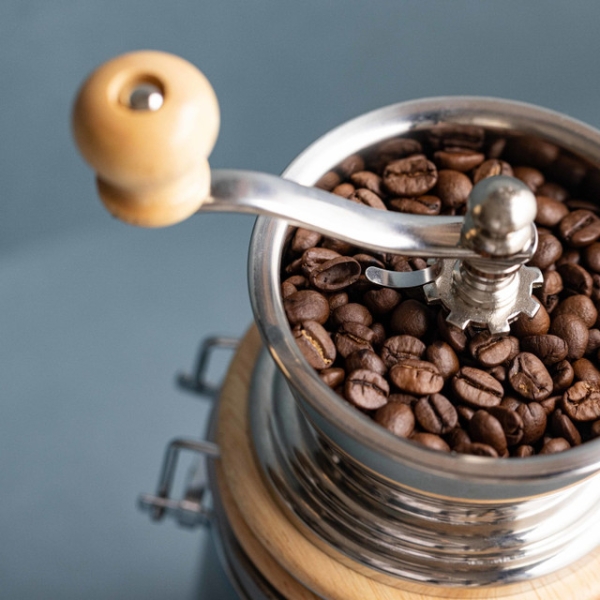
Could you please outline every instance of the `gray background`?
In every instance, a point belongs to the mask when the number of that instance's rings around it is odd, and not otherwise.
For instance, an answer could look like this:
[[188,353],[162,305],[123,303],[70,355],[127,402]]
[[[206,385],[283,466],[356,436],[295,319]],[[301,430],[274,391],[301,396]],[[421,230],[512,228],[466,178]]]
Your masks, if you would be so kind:
[[312,140],[346,119],[386,104],[431,95],[466,94],[498,96],[531,102],[561,111],[596,126],[600,125],[598,1],[373,1],[129,0],[2,0],[0,7],[0,192],[0,597],[14,599],[91,599],[226,598],[205,533],[181,531],[171,524],[153,525],[135,509],[137,493],[154,489],[165,442],[178,434],[197,438],[203,433],[209,406],[174,388],[174,373],[191,367],[199,339],[209,333],[241,334],[252,320],[244,281],[247,247],[253,220],[249,217],[208,215],[167,230],[141,232],[107,217],[95,196],[92,175],[73,149],[69,129],[70,106],[79,83],[93,67],[121,52],[150,47],[175,53],[198,65],[211,80],[221,101],[222,130],[211,160],[213,166],[257,169],[277,173]]

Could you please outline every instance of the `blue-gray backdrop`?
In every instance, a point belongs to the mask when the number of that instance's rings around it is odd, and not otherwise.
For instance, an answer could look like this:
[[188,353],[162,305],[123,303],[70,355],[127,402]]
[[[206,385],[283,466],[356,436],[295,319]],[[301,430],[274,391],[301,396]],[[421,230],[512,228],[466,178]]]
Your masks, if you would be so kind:
[[211,80],[221,101],[222,130],[211,160],[213,166],[257,169],[277,173],[312,140],[348,118],[389,103],[432,95],[467,94],[498,96],[531,102],[562,111],[596,126],[600,125],[599,4],[596,0],[483,2],[479,0],[305,0],[301,2],[256,0],[3,0],[0,6],[0,554],[0,597],[12,599],[92,599],[225,598],[204,533],[181,531],[170,524],[152,525],[134,507],[137,495],[154,487],[165,441],[176,435],[201,436],[208,412],[206,404],[174,389],[174,373],[190,367],[201,336],[216,333],[240,335],[252,320],[245,285],[246,254],[253,218],[209,215],[163,231],[139,231],[108,218],[95,197],[92,174],[77,155],[70,140],[69,112],[78,84],[91,69],[118,53],[147,47],[176,53],[197,64]]

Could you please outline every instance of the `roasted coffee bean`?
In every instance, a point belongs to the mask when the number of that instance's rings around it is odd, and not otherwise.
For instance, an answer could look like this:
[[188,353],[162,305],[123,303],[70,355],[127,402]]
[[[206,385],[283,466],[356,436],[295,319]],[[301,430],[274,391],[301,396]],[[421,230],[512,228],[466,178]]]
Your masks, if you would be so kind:
[[439,169],[449,169],[463,172],[467,172],[479,166],[485,159],[485,155],[479,152],[458,147],[449,147],[444,150],[441,150],[434,153],[434,161]]
[[415,425],[415,419],[413,411],[409,404],[392,400],[391,396],[387,403],[382,407],[377,410],[374,416],[374,420],[398,437],[407,438],[413,433]]
[[384,342],[381,352],[381,357],[388,368],[400,361],[408,358],[413,359],[420,359],[425,352],[426,348],[425,344],[419,339],[409,335],[401,335],[391,337]]
[[553,319],[550,329],[550,333],[558,336],[564,339],[568,347],[567,359],[572,361],[583,357],[588,341],[589,336],[588,329],[583,320],[577,316],[571,313],[564,313],[557,316]]
[[469,423],[469,434],[473,442],[487,444],[491,446],[495,449],[500,457],[507,453],[507,440],[502,426],[498,420],[488,412],[484,410],[477,410]]
[[369,370],[363,369],[359,369],[348,374],[345,383],[344,389],[346,398],[353,404],[361,409],[370,410],[374,410],[378,409],[386,404],[389,393],[389,385],[385,378],[379,374]]
[[566,390],[563,396],[561,407],[565,414],[574,421],[593,421],[600,418],[600,384],[584,381],[578,381]]
[[563,218],[569,214],[569,208],[562,202],[551,197],[536,195],[537,211],[535,221],[537,225],[544,227],[553,227],[559,223]]
[[580,250],[576,249],[572,249],[564,248],[563,253],[560,259],[556,263],[555,268],[567,263],[574,264],[579,264],[581,260],[581,254]]
[[444,207],[456,208],[465,205],[473,186],[472,182],[465,174],[455,170],[443,169],[438,172],[438,177],[436,185],[433,192],[441,201]]
[[572,211],[579,210],[579,209],[588,210],[596,214],[600,213],[600,206],[595,202],[573,198],[571,198],[565,201],[565,205]]
[[[532,335],[542,335],[547,333],[550,327],[550,317],[544,307],[540,303],[540,307],[534,316],[535,317],[530,317],[523,313],[511,324],[511,331],[513,335],[519,338]],[[539,305],[539,300],[534,297],[534,299]]]
[[420,396],[440,392],[444,385],[444,381],[436,366],[427,361],[411,359],[404,359],[391,367],[389,372],[391,381],[396,387],[402,391]]
[[541,455],[552,454],[560,452],[567,450],[571,447],[568,441],[564,438],[558,437],[549,440],[545,442],[539,453]]
[[402,335],[403,334],[410,335],[419,338],[425,336],[430,327],[430,310],[422,303],[412,299],[408,299],[400,303],[394,310],[391,316],[390,327],[393,333]]
[[532,136],[523,135],[525,136],[513,137],[508,140],[505,154],[516,164],[524,164],[533,166],[534,168],[543,169],[547,168],[558,158],[560,151],[558,147],[551,143]]
[[513,396],[503,396],[500,406],[507,408],[514,411],[522,404],[523,404],[523,400],[520,400]]
[[345,373],[344,369],[337,367],[330,367],[332,368],[327,368],[320,371],[319,374],[320,379],[330,388],[335,389],[342,385],[344,381],[345,377]]
[[383,194],[381,177],[375,173],[370,171],[358,171],[351,175],[350,179],[356,188],[365,188],[381,197]]
[[460,427],[457,427],[447,434],[446,438],[448,443],[453,450],[458,446],[471,443],[470,437],[466,431]]
[[394,271],[401,272],[409,272],[413,270],[408,260],[408,257],[396,255],[390,255],[387,260],[389,268]]
[[336,170],[343,176],[347,178],[353,173],[364,169],[365,165],[364,160],[359,154],[353,154],[344,159],[337,167]]
[[429,142],[434,149],[462,148],[474,150],[481,150],[484,142],[485,133],[483,128],[473,125],[450,123],[441,123],[433,126],[427,133],[427,138]]
[[537,191],[538,195],[543,195],[557,200],[563,202],[568,198],[568,191],[562,186],[554,182],[549,182],[547,181],[539,187]]
[[510,383],[515,392],[528,400],[540,401],[550,396],[553,390],[553,384],[552,379],[548,371],[540,359],[532,353],[526,352],[521,352],[512,362],[507,374]]
[[504,406],[498,406],[487,409],[490,415],[494,417],[500,424],[503,430],[505,437],[507,446],[511,447],[519,444],[523,436],[524,425],[522,419],[516,411]]
[[585,354],[591,354],[600,348],[600,329],[595,328],[589,329],[588,336],[588,344],[586,348]]
[[478,442],[473,442],[471,443],[464,443],[456,446],[452,449],[458,453],[494,458],[498,458],[498,454],[496,450],[490,445],[484,443]]
[[388,210],[385,204],[378,195],[371,191],[365,188],[359,188],[350,195],[348,199],[367,206],[378,209],[383,210]]
[[553,395],[540,402],[540,404],[544,409],[547,415],[551,415],[554,411],[556,409],[557,403],[561,401],[563,395]]
[[507,337],[511,344],[511,352],[508,358],[508,362],[512,361],[517,355],[521,351],[520,348],[520,343],[519,339],[514,336],[511,335],[507,336]]
[[339,256],[318,265],[310,272],[309,280],[313,287],[321,291],[330,292],[338,291],[348,287],[358,280],[361,273],[361,266],[357,261],[349,257]]
[[566,243],[574,247],[581,247],[590,245],[600,237],[600,219],[593,212],[583,209],[572,211],[562,219],[558,225],[558,230],[561,237]]
[[414,407],[418,401],[417,397],[409,394],[401,393],[390,393],[388,398],[388,402],[396,402],[409,405],[409,406]]
[[551,374],[553,382],[553,393],[555,394],[564,392],[572,383],[574,378],[574,371],[571,363],[567,360],[562,360],[551,368]]
[[409,263],[411,266],[413,270],[421,270],[427,268],[427,261],[421,258],[417,257],[410,257],[409,259]]
[[337,309],[344,305],[348,304],[349,300],[348,294],[345,292],[338,292],[329,295],[328,300],[330,309],[330,313],[332,313]]
[[439,451],[450,452],[450,448],[446,442],[439,436],[435,434],[424,432],[420,432],[418,433],[413,433],[410,439],[430,449]]
[[560,240],[550,233],[541,233],[538,238],[538,245],[535,253],[529,262],[529,265],[544,270],[551,266],[554,263],[561,257],[563,250]]
[[521,339],[521,349],[525,352],[533,353],[547,366],[555,364],[565,359],[568,352],[568,347],[566,342],[560,337],[553,335],[547,334],[545,335],[539,335],[527,336]]
[[436,196],[430,195],[424,195],[414,198],[396,198],[389,201],[390,209],[399,212],[414,214],[418,214],[431,216],[440,214],[442,203],[441,199]]
[[508,337],[503,335],[492,335],[487,329],[473,336],[469,344],[469,350],[472,356],[484,367],[491,367],[499,365],[508,360],[512,350],[512,344]]
[[591,361],[585,358],[581,358],[573,362],[572,365],[576,381],[577,380],[586,381],[600,385],[600,372]]
[[387,336],[384,326],[380,323],[373,323],[370,327],[374,335],[372,341],[372,345],[377,349],[379,349],[385,341]]
[[598,315],[598,311],[592,300],[586,295],[579,294],[579,295],[570,296],[561,301],[553,312],[552,317],[553,319],[560,314],[572,313],[582,319],[588,328],[592,328],[596,322]]
[[315,321],[321,324],[325,324],[329,317],[329,304],[326,298],[319,292],[312,290],[301,290],[286,297],[283,301],[284,308],[289,322],[293,325],[306,321]]
[[490,159],[481,164],[474,172],[473,177],[473,183],[475,184],[486,178],[500,175],[513,176],[513,171],[511,166],[507,162],[497,159]]
[[342,326],[349,322],[356,323],[369,327],[373,323],[373,318],[370,312],[364,305],[357,303],[347,303],[336,309],[332,314],[332,320],[335,325]]
[[343,324],[333,336],[333,340],[337,350],[340,355],[345,358],[350,354],[358,350],[365,349],[373,350],[372,343],[374,336],[374,332],[368,327],[360,323],[350,321]]
[[460,367],[459,360],[455,352],[449,344],[441,340],[437,340],[426,348],[426,357],[429,362],[435,364],[443,378],[446,380],[455,375],[458,371]]
[[566,439],[571,447],[581,444],[582,441],[580,433],[570,418],[559,409],[557,409],[552,415],[550,419],[550,427],[553,434],[557,437]]
[[535,453],[535,449],[530,445],[521,445],[516,448],[512,454],[513,457],[522,458],[533,456]]
[[499,405],[504,394],[503,386],[494,378],[483,370],[470,367],[462,367],[452,380],[451,385],[454,394],[459,401],[476,408],[482,408]]
[[334,188],[341,183],[341,178],[339,174],[334,171],[329,171],[320,178],[315,185],[315,187],[322,189],[326,191],[330,191]]
[[539,301],[546,309],[547,313],[552,313],[559,302],[559,295],[563,288],[562,279],[559,273],[555,270],[546,270],[543,275],[544,279],[542,286],[536,289],[535,293]]
[[595,242],[589,246],[585,248],[585,260],[587,265],[590,270],[596,273],[600,273],[600,242]]
[[591,296],[593,287],[593,282],[591,274],[588,272],[580,265],[571,263],[566,263],[559,266],[557,269],[562,279],[564,289],[571,294]]
[[475,409],[465,405],[459,404],[456,408],[458,416],[464,424],[468,425],[468,424],[475,413]]
[[368,309],[374,314],[382,315],[391,312],[398,304],[402,298],[401,294],[393,288],[385,288],[385,287],[367,291],[364,295],[363,299]]
[[417,140],[409,138],[393,138],[378,144],[375,155],[372,155],[369,161],[369,163],[374,171],[382,172],[387,164],[394,160],[421,153],[422,149],[421,143]]
[[298,228],[295,233],[290,246],[292,253],[301,254],[305,251],[310,248],[316,247],[322,239],[322,234],[302,228]]
[[513,168],[513,175],[524,183],[535,193],[540,186],[544,184],[545,178],[542,172],[535,168],[524,166],[518,166]]
[[441,310],[437,318],[437,324],[440,335],[456,352],[461,352],[466,349],[467,341],[467,337],[464,331],[452,324],[448,323],[444,314]]
[[351,255],[355,249],[350,243],[339,240],[333,239],[335,238],[324,237],[320,247],[334,251],[341,255]]
[[321,264],[336,258],[340,257],[340,254],[336,251],[320,247],[307,249],[302,255],[301,260],[301,268],[304,275],[309,276],[311,271],[316,267]]
[[543,407],[537,402],[530,402],[519,405],[516,410],[523,423],[523,436],[520,443],[527,445],[535,443],[542,438],[546,429],[547,421],[546,413]]
[[399,196],[410,197],[425,195],[431,189],[436,185],[438,173],[435,165],[423,156],[416,156],[393,161],[387,165],[383,173],[383,182],[389,191]]
[[506,381],[507,373],[506,368],[502,364],[497,366],[486,369],[486,373],[487,372],[500,382],[502,383]]
[[357,261],[361,267],[363,274],[369,266],[373,266],[381,268],[385,268],[385,264],[380,260],[373,256],[365,253],[354,254],[353,259]]
[[382,375],[386,374],[387,368],[382,360],[374,351],[367,349],[361,349],[349,354],[346,358],[345,366],[348,371],[363,370],[370,370]]
[[288,281],[284,281],[281,285],[281,294],[282,298],[285,298],[297,292],[298,290],[295,285]]
[[353,194],[355,190],[355,186],[349,183],[342,183],[331,190],[331,193],[348,199]]
[[458,415],[454,406],[446,397],[439,393],[435,393],[420,399],[417,403],[414,408],[415,417],[423,429],[428,432],[440,435],[446,434],[455,428],[458,424]]
[[315,369],[320,370],[331,367],[336,357],[336,349],[330,335],[321,324],[315,321],[305,321],[293,329],[294,338],[307,362]]
[[290,283],[294,285],[298,290],[307,288],[309,284],[307,278],[302,275],[298,274],[297,275],[293,275],[287,278],[285,281]]

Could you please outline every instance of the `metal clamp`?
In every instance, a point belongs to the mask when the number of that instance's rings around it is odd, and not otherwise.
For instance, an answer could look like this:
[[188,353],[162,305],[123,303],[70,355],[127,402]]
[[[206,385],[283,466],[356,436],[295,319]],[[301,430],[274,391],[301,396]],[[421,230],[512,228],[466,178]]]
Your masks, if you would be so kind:
[[158,521],[168,514],[174,517],[181,526],[191,527],[210,524],[212,510],[207,502],[207,491],[205,469],[198,468],[187,487],[184,498],[180,500],[170,499],[170,492],[175,476],[177,460],[181,450],[188,450],[202,455],[209,458],[219,457],[220,453],[219,447],[211,442],[180,439],[176,439],[170,442],[165,454],[157,493],[156,495],[144,494],[139,497],[139,505],[142,510],[149,512],[152,519]]
[[177,380],[178,385],[184,389],[205,396],[213,398],[217,395],[220,388],[220,384],[210,383],[207,379],[207,374],[210,356],[214,350],[221,349],[235,350],[239,344],[239,339],[230,337],[219,336],[215,336],[204,339],[199,350],[195,369],[193,374],[188,374],[182,373],[178,375]]

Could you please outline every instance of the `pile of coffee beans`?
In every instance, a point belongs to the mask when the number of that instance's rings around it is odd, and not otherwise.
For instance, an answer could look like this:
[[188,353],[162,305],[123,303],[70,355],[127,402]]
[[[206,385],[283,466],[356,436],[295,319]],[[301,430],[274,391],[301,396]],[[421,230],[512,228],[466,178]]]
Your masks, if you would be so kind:
[[463,215],[467,198],[474,184],[484,178],[502,174],[516,177],[526,183],[536,196],[539,247],[529,264],[543,271],[544,284],[534,294],[541,307],[533,319],[523,315],[512,323],[510,334],[496,335],[471,327],[464,331],[446,322],[443,306],[426,304],[421,289],[399,290],[374,286],[363,276],[368,265],[398,271],[424,269],[425,259],[371,252],[301,228],[293,231],[282,263],[281,288],[285,312],[300,350],[327,386],[397,436],[408,438],[433,449],[493,457],[521,457],[559,452],[600,436],[600,315],[600,206],[586,198],[598,195],[598,172],[583,161],[545,140],[524,136],[505,136],[473,126],[441,125],[426,132],[387,141],[360,156],[351,156],[319,181],[318,186],[344,198],[379,209],[424,215]]

